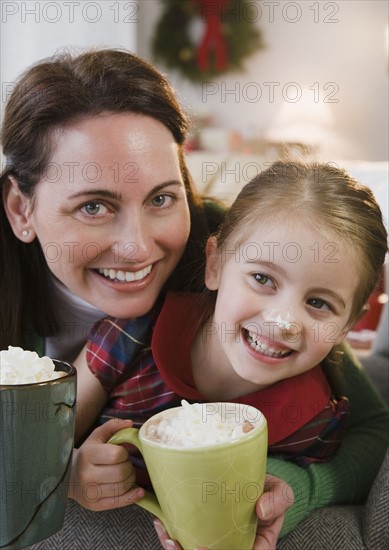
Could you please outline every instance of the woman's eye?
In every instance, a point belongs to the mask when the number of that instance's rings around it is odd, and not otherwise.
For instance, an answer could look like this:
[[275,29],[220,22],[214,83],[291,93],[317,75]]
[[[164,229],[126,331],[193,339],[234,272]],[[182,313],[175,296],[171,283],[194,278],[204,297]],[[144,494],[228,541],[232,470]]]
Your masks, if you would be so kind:
[[97,201],[91,201],[91,202],[84,204],[81,209],[82,211],[90,216],[94,216],[103,215],[106,213],[106,207],[99,202]]
[[307,303],[311,306],[317,309],[327,310],[331,310],[331,308],[328,303],[321,299],[313,298],[314,299],[309,299]]
[[263,274],[259,273],[254,273],[253,276],[256,282],[260,283],[262,285],[266,286],[270,286],[274,287],[274,284],[271,278]]
[[153,206],[158,207],[165,207],[170,205],[174,198],[170,195],[164,194],[160,194],[153,197],[152,202]]

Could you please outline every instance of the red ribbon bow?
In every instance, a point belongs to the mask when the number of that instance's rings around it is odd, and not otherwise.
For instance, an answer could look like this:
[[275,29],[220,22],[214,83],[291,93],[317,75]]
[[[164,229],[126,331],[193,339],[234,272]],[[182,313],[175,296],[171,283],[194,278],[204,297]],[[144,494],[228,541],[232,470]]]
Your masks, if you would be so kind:
[[204,71],[208,69],[209,63],[209,55],[213,50],[215,54],[215,62],[217,70],[222,71],[227,67],[227,46],[222,32],[221,21],[221,15],[229,0],[193,0],[200,5],[202,19],[205,21],[205,30],[197,52],[197,62],[200,70]]

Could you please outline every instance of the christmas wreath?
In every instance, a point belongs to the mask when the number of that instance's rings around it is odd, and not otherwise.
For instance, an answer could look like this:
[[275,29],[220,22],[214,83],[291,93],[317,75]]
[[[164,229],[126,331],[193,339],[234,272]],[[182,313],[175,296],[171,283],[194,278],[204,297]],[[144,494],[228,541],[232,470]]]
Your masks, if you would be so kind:
[[167,67],[177,69],[191,81],[198,82],[217,77],[225,73],[242,70],[244,59],[263,46],[260,30],[255,27],[255,3],[244,0],[163,0],[164,10],[158,23],[152,46],[155,61],[161,61]]

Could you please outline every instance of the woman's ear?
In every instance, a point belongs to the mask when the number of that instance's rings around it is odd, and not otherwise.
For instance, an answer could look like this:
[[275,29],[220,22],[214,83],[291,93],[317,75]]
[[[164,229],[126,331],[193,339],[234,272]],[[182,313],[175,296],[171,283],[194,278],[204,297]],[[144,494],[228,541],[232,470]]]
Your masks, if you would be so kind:
[[220,255],[217,246],[217,241],[216,237],[209,237],[206,244],[206,258],[205,279],[205,283],[206,287],[210,290],[217,290],[219,286],[220,278]]
[[3,190],[3,201],[6,214],[11,227],[16,237],[24,242],[32,242],[36,236],[34,231],[30,226],[29,215],[31,211],[31,200],[24,195],[20,190],[16,180],[13,176],[8,176],[8,180],[5,184]]

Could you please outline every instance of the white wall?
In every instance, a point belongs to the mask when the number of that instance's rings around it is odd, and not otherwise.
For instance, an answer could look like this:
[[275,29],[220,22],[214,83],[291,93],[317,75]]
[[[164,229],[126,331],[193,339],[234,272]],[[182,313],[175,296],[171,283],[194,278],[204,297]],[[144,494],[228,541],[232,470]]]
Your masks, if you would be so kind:
[[[283,93],[293,81],[303,90],[320,83],[320,102],[333,90],[335,103],[328,103],[335,117],[335,138],[331,141],[333,157],[354,159],[379,160],[388,159],[388,59],[385,47],[385,32],[388,22],[388,2],[384,0],[339,0],[335,2],[304,0],[298,2],[263,0],[250,2],[259,7],[256,25],[262,31],[266,47],[247,61],[245,73],[231,75],[214,81],[215,93],[206,95],[204,86],[192,84],[162,67],[174,84],[183,103],[192,110],[212,113],[215,123],[230,129],[236,129],[246,136],[261,135],[269,127],[279,108],[285,101]],[[159,0],[118,0],[91,1],[87,0],[1,0],[1,45],[0,74],[2,83],[1,102],[2,107],[16,77],[26,66],[64,47],[119,46],[135,51],[152,61],[150,44],[161,9]],[[271,99],[267,82],[274,83],[274,102]],[[259,100],[253,95],[256,90],[263,92]],[[327,86],[327,93],[322,93],[323,86]]]
[[67,0],[45,1],[27,0],[23,1],[3,0],[0,5],[1,13],[1,52],[0,65],[2,88],[2,103],[3,105],[15,79],[27,66],[64,48],[81,49],[92,46],[111,47],[123,47],[136,52],[139,13],[137,1],[111,1]]
[[[262,32],[267,47],[254,55],[246,64],[246,72],[215,79],[214,94],[205,94],[204,86],[196,86],[182,79],[178,74],[162,68],[174,83],[182,101],[188,106],[200,112],[207,111],[212,113],[216,124],[239,130],[245,135],[262,134],[270,125],[282,103],[286,101],[282,91],[288,92],[290,83],[295,83],[307,93],[315,93],[308,87],[320,86],[320,101],[325,99],[335,101],[328,104],[335,118],[334,137],[331,141],[329,153],[335,158],[378,160],[388,159],[388,63],[387,48],[388,2],[384,0],[342,0],[334,2],[303,0],[297,1],[264,1],[251,3],[259,6],[256,24]],[[157,0],[143,0],[141,7],[138,52],[151,60],[150,41],[162,7]],[[274,83],[274,102],[270,96],[270,87],[266,82]],[[259,99],[254,95],[256,90],[263,93]]]

